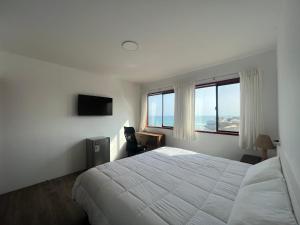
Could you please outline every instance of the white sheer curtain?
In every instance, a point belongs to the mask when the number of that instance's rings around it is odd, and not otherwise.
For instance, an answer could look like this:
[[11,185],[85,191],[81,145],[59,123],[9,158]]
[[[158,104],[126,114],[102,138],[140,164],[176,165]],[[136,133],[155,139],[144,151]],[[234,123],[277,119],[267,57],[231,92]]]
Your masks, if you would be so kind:
[[147,93],[143,93],[142,95],[141,102],[141,114],[140,119],[139,130],[142,131],[146,128],[147,118]]
[[261,91],[262,93],[261,84],[261,73],[258,69],[254,69],[239,73],[240,77],[240,124],[239,141],[239,145],[241,149],[253,149],[257,136],[261,133],[263,129],[262,108],[261,98],[262,96]]
[[175,119],[174,123],[173,136],[180,139],[190,141],[194,139],[195,138],[194,131],[194,121],[195,103],[194,99],[195,87],[195,83],[193,82],[183,81],[181,80],[176,82],[174,86],[175,96],[175,110],[174,115]]

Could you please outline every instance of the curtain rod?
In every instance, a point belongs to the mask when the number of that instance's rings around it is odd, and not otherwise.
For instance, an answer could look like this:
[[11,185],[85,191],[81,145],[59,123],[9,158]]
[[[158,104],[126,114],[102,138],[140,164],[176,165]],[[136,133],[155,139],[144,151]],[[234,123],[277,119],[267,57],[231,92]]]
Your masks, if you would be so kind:
[[[214,76],[210,77],[197,80],[196,79],[196,83],[206,80],[212,80],[210,79],[214,80],[218,78],[228,77],[233,76],[237,76],[238,78],[239,73],[237,72],[238,73],[225,74],[227,75]],[[147,90],[149,91],[147,92],[157,92],[170,89],[175,88],[171,85],[163,87],[161,87]]]
[[230,74],[222,75],[218,76],[214,76],[206,78],[201,79],[196,81],[196,83],[201,82],[199,81],[210,80],[212,79],[213,80],[220,78],[233,76],[237,76],[240,74],[238,73],[232,73]]
[[162,87],[151,89],[148,90],[148,92],[157,92],[166,90],[175,88],[171,85],[168,86]]

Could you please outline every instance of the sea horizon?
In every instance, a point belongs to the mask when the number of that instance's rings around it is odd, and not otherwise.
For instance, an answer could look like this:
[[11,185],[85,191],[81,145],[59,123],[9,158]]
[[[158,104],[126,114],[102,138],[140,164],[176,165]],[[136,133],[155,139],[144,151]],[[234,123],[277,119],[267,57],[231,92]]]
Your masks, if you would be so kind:
[[[195,129],[198,130],[211,131],[215,131],[216,127],[216,116],[207,115],[205,116],[196,116],[195,119]],[[229,115],[231,116],[223,116],[219,117],[219,129],[238,132],[239,126],[239,122],[240,118],[239,116],[235,116]],[[162,126],[162,116],[149,116],[148,119],[148,125],[150,126],[154,126],[158,127]],[[174,116],[164,116],[163,119],[163,126],[168,126],[173,127],[174,125]]]

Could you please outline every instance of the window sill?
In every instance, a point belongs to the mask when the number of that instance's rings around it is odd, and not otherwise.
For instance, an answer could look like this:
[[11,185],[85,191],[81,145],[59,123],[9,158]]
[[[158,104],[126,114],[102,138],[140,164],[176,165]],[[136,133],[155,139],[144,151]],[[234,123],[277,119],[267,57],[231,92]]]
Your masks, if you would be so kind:
[[200,133],[214,134],[225,135],[235,136],[239,136],[239,132],[232,132],[220,131],[216,132],[204,131],[195,130],[195,132]]
[[145,126],[148,128],[153,128],[160,129],[164,129],[173,130],[173,127],[166,127],[168,126],[161,127],[149,126]]

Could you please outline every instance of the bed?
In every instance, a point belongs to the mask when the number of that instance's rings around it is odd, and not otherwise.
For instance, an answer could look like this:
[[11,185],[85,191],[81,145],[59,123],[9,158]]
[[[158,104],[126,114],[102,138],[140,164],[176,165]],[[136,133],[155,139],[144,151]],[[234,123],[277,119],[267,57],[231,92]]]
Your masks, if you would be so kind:
[[[97,166],[85,172],[78,177],[73,188],[73,199],[87,212],[91,225],[181,225],[220,225],[229,224],[233,225],[246,224],[270,224],[297,225],[289,199],[282,174],[277,168],[278,166],[276,160],[264,164],[257,169],[248,164],[222,158],[214,157],[181,149],[168,147],[163,147],[156,150]],[[276,186],[276,190],[269,193],[265,186],[270,187]],[[269,196],[275,201],[268,205],[265,200]],[[272,166],[269,173],[264,171]],[[262,174],[257,175],[258,171],[263,171]],[[248,201],[250,205],[244,204]],[[255,197],[256,193],[260,195]],[[257,219],[263,221],[261,223]]]

